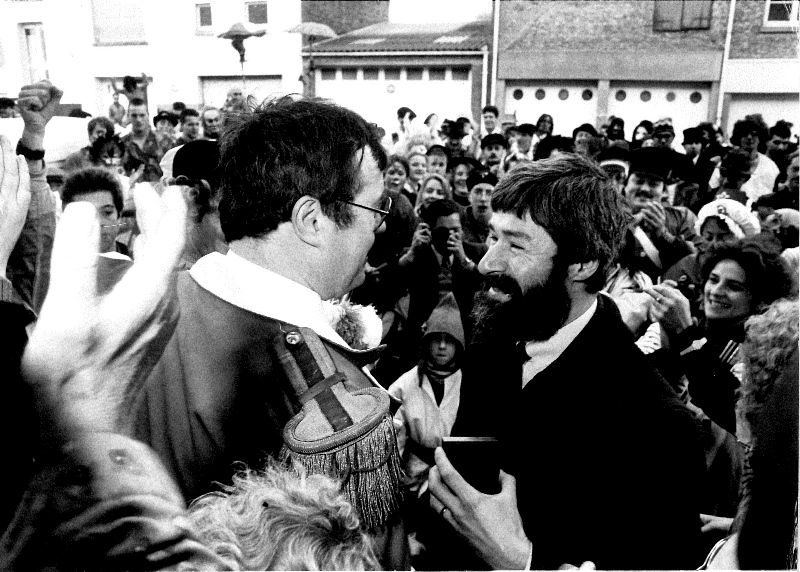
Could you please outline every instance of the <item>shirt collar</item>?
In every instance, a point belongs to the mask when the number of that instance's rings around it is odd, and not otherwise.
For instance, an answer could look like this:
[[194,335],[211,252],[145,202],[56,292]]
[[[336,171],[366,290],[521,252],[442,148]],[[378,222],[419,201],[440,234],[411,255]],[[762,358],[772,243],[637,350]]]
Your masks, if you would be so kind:
[[318,294],[309,288],[267,269],[250,262],[230,250],[224,255],[217,252],[208,254],[196,262],[189,272],[198,284],[223,300],[248,311],[298,326],[311,328],[320,336],[345,347],[350,347],[331,326],[325,317],[322,300]]
[[525,365],[523,375],[523,386],[538,373],[555,361],[577,337],[586,326],[594,315],[596,311],[598,303],[596,298],[591,306],[580,316],[568,324],[559,329],[550,339],[543,341],[532,341],[526,343],[525,350],[531,360]]

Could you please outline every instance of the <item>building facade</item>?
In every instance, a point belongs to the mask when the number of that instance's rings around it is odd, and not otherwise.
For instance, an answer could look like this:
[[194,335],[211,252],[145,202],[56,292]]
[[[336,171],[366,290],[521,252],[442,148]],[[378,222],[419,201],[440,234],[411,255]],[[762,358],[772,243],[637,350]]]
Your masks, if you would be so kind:
[[[526,2],[500,1],[497,21],[499,28],[498,70],[495,87],[496,103],[503,113],[519,122],[534,122],[542,112],[554,116],[555,132],[568,135],[580,123],[602,124],[611,115],[624,118],[628,139],[639,121],[671,118],[677,133],[702,121],[720,122],[729,134],[732,123],[747,113],[762,112],[770,124],[783,117],[797,124],[800,69],[797,63],[796,2],[767,0],[701,0],[559,1],[535,0]],[[777,4],[788,11],[788,18],[777,25],[769,21],[769,14],[775,15]],[[729,17],[732,4],[735,8],[732,26]]]
[[264,30],[266,35],[245,39],[246,61],[244,65],[245,91],[260,100],[274,93],[295,93],[302,90],[301,36],[285,31],[301,21],[300,0],[244,1],[240,0],[0,0],[0,94],[15,96],[21,85],[46,77],[65,91],[63,103],[78,104],[92,115],[105,115],[112,100],[111,80],[120,85],[123,76],[147,77],[150,108],[168,107],[177,100],[192,106],[224,104],[228,88],[243,83],[239,55],[230,42],[217,36],[236,22],[242,22],[253,31]]

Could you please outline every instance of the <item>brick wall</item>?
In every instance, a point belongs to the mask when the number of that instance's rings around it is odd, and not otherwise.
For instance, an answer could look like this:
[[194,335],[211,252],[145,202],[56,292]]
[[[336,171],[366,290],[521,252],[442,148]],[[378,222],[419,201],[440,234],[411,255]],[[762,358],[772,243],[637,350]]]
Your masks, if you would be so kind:
[[589,51],[599,52],[620,51],[642,51],[665,52],[722,50],[724,46],[729,3],[723,0],[713,1],[711,29],[673,32],[653,32],[654,0],[584,0],[580,1],[552,0],[536,0],[522,1],[514,0],[501,2],[500,27],[500,42],[503,49],[536,51],[540,50]]
[[301,17],[303,22],[315,22],[328,25],[339,35],[374,24],[388,21],[389,5],[389,0],[358,0],[352,1],[330,0],[301,0]]
[[732,36],[730,56],[733,59],[789,58],[797,58],[798,39],[796,34],[792,32],[763,32],[762,28],[765,11],[765,1],[761,0],[739,0],[737,3]]

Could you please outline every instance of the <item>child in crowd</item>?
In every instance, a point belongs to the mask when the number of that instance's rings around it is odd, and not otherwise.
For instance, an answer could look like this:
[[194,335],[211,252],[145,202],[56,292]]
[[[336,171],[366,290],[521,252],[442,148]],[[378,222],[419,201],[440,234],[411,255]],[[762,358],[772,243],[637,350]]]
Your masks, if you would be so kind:
[[[460,399],[462,373],[460,369],[465,342],[464,331],[458,306],[453,293],[444,295],[424,326],[424,334],[420,344],[420,360],[418,365],[398,378],[389,388],[389,393],[403,402],[394,417],[397,439],[406,475],[405,487],[410,515],[415,515],[422,509],[420,497],[426,492],[429,468],[434,464],[434,449],[441,444],[443,437],[449,436],[455,421]],[[409,524],[413,530],[415,525],[413,516]]]

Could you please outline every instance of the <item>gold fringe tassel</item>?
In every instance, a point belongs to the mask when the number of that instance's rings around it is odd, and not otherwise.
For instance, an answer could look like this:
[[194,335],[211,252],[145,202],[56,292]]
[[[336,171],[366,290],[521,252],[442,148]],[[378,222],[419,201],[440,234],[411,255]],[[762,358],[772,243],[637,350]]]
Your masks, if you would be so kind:
[[308,474],[324,474],[342,481],[343,491],[360,516],[363,527],[369,529],[380,527],[399,509],[402,495],[401,481],[402,471],[399,453],[391,417],[386,415],[379,424],[360,439],[338,449],[314,454],[304,454],[293,451],[284,445],[281,456],[284,461],[291,460],[297,462],[306,469]]

